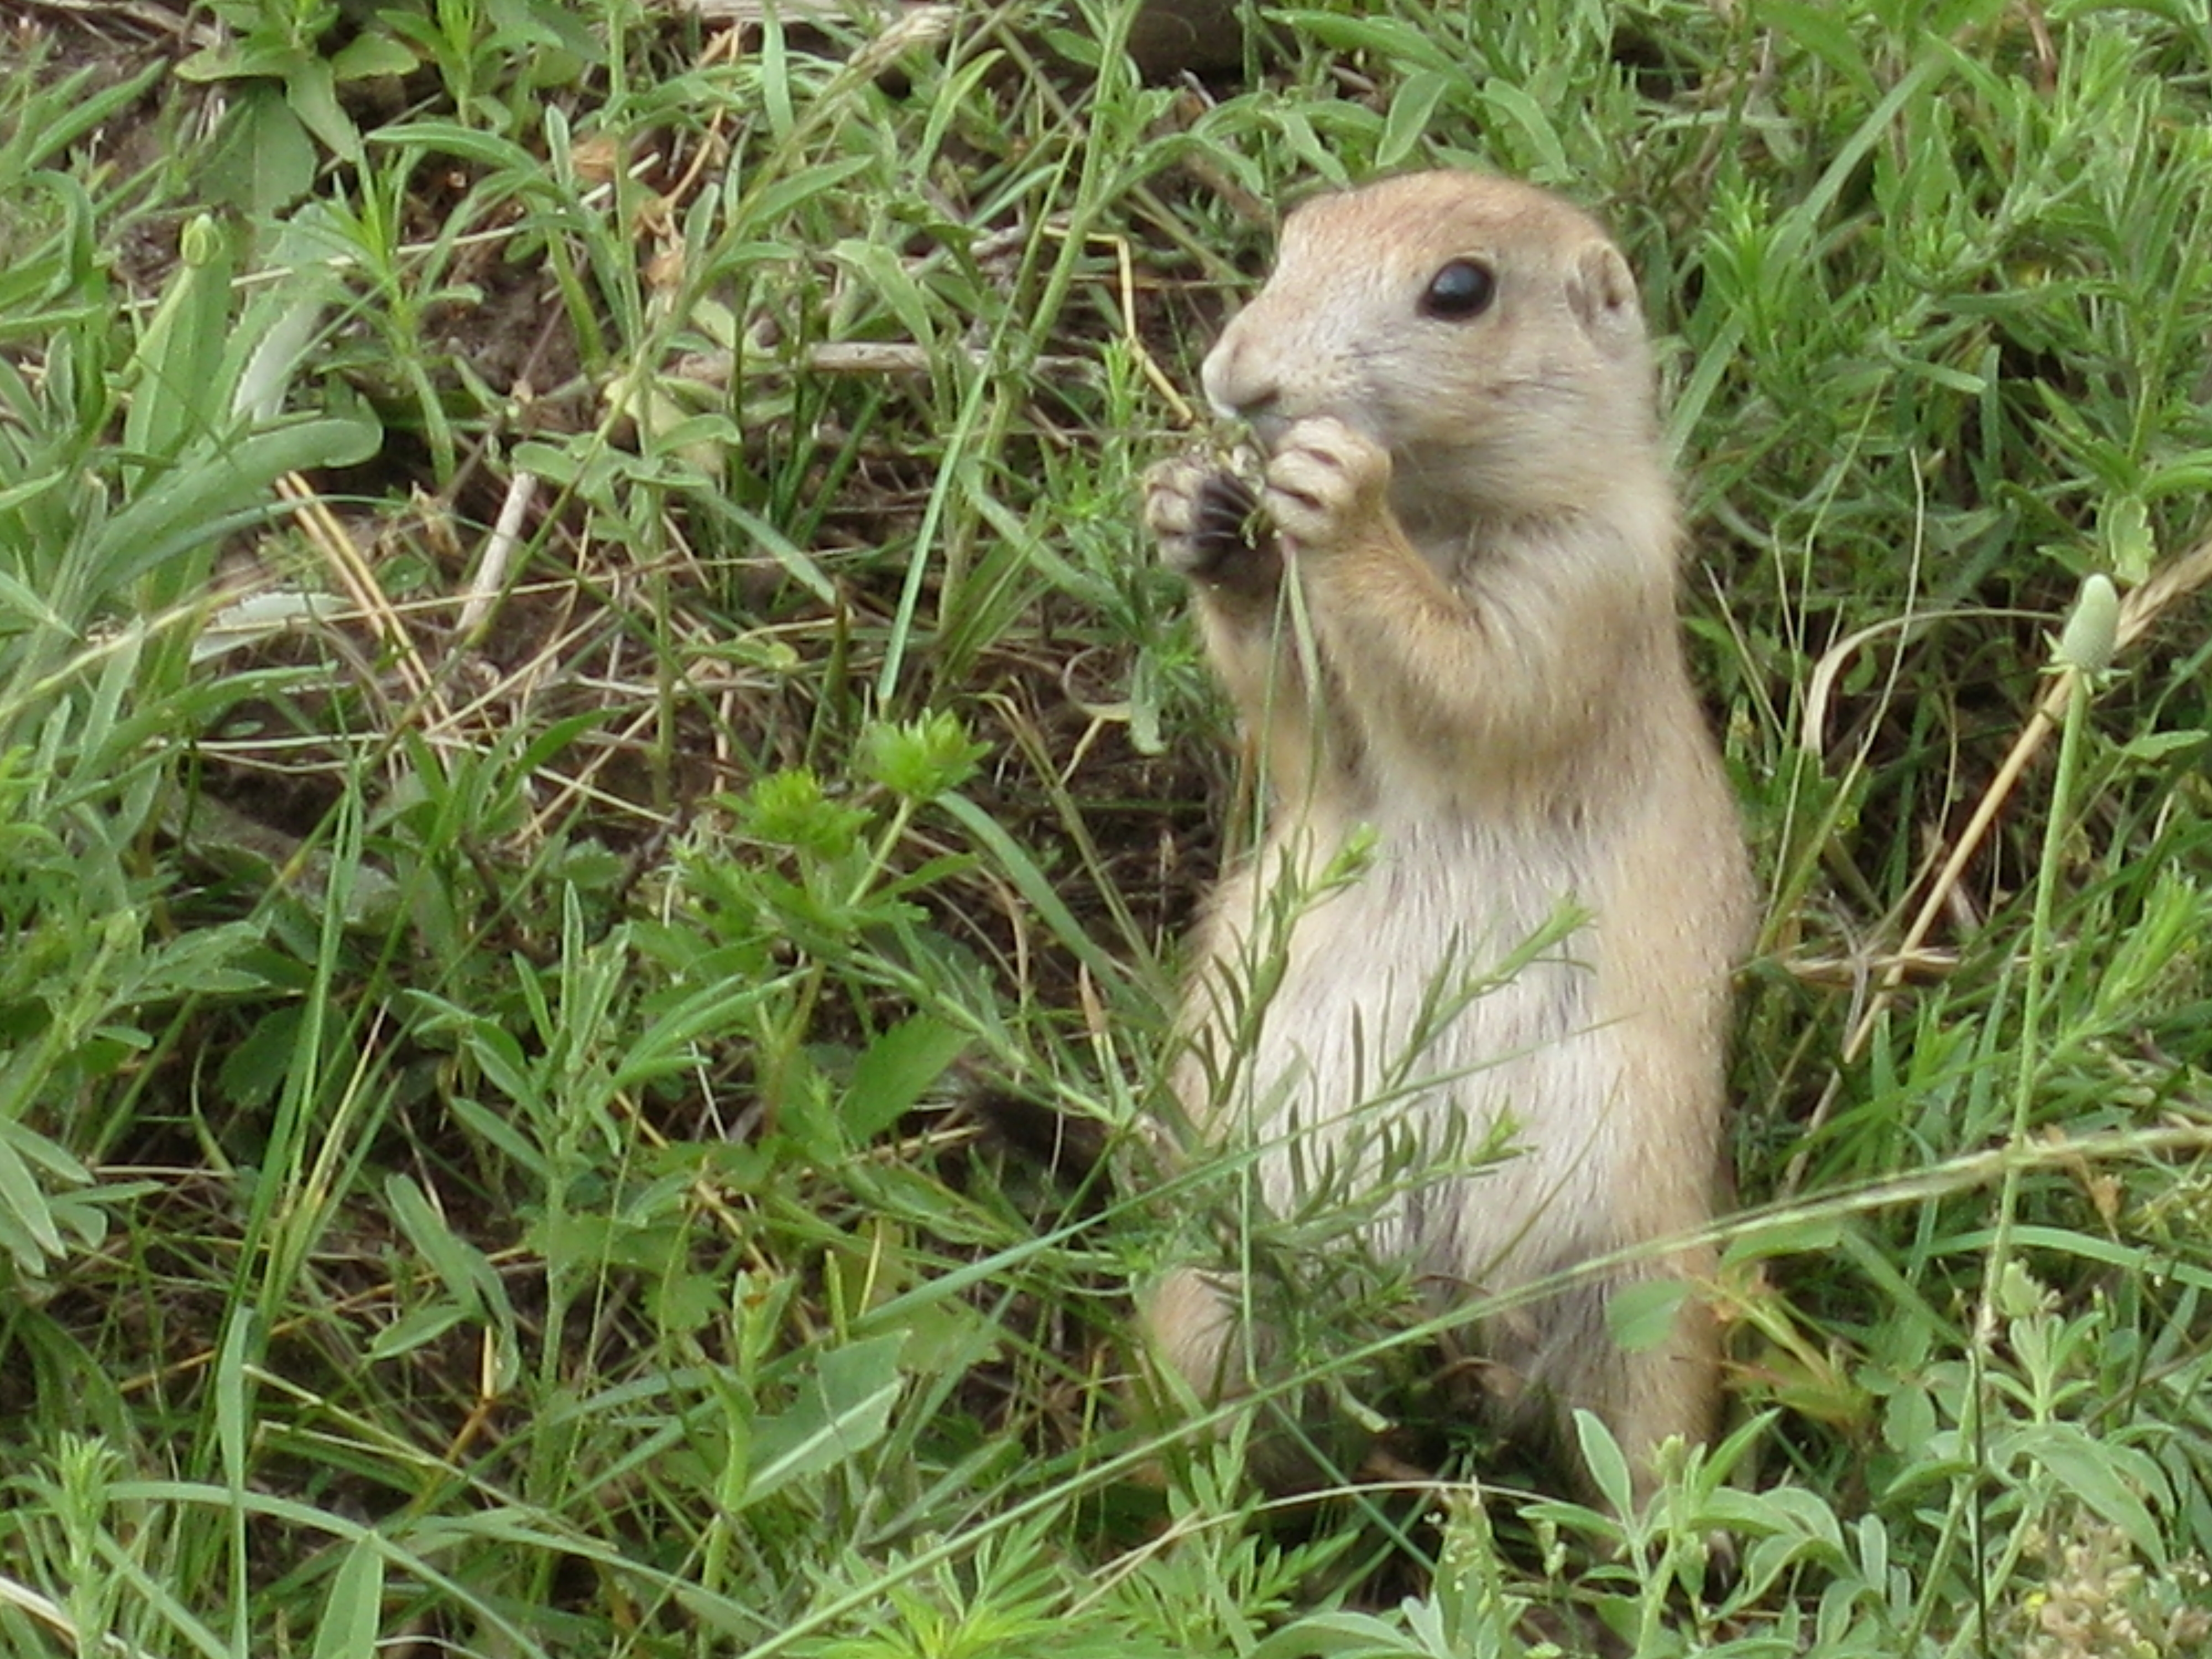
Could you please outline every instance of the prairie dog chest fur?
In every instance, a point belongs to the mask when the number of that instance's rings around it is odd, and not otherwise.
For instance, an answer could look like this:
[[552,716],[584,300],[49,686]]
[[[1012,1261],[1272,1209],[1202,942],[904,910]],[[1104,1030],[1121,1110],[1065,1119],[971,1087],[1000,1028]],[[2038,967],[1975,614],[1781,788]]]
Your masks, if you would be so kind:
[[[1672,484],[1660,449],[1649,349],[1633,276],[1614,244],[1581,211],[1534,187],[1477,174],[1435,172],[1316,198],[1288,217],[1274,272],[1205,360],[1203,383],[1216,409],[1248,422],[1267,453],[1258,538],[1244,534],[1253,492],[1202,458],[1164,462],[1148,480],[1146,514],[1167,562],[1188,576],[1208,652],[1266,765],[1273,809],[1259,854],[1224,882],[1197,939],[1175,1092],[1202,1139],[1249,1149],[1264,1205],[1281,1213],[1312,1198],[1316,1169],[1352,1184],[1374,1178],[1378,1132],[1436,1149],[1436,1174],[1366,1194],[1370,1249],[1414,1265],[1439,1302],[1470,1304],[1612,1252],[1653,1247],[1629,1267],[1482,1328],[1492,1356],[1531,1397],[1598,1411],[1642,1466],[1662,1437],[1706,1432],[1717,1390],[1717,1347],[1710,1318],[1686,1298],[1671,1341],[1631,1355],[1609,1340],[1603,1304],[1623,1282],[1707,1273],[1710,1254],[1680,1242],[1711,1219],[1718,1185],[1729,972],[1748,938],[1750,894],[1735,811],[1683,664],[1675,603],[1677,536]],[[1169,1276],[1146,1310],[1156,1346],[1203,1394],[1249,1387],[1270,1344],[1240,1280],[1196,1267]],[[1447,1155],[1508,1121],[1520,1156],[1472,1172]]]

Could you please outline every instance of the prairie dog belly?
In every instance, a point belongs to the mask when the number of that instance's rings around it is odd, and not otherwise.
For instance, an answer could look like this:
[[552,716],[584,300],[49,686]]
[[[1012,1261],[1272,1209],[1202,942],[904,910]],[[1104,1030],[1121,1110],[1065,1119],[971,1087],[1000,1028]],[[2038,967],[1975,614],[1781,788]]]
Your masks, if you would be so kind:
[[[1208,1058],[1229,1053],[1245,986],[1267,981],[1271,933],[1282,969],[1241,1064],[1187,1062],[1178,1082],[1186,1104],[1214,1139],[1255,1148],[1261,1195],[1271,1213],[1288,1214],[1326,1183],[1358,1196],[1389,1184],[1368,1241],[1378,1256],[1411,1261],[1463,1293],[1502,1289],[1610,1246],[1607,1215],[1627,1147],[1612,1121],[1624,1089],[1622,1034],[1598,1023],[1596,933],[1588,919],[1559,936],[1556,913],[1591,885],[1555,832],[1546,840],[1435,821],[1398,823],[1380,833],[1370,865],[1339,890],[1291,904],[1287,945],[1281,941],[1268,879],[1286,860],[1274,848],[1224,886],[1210,923],[1208,990],[1233,975],[1238,992],[1216,996],[1198,1048]],[[1500,1119],[1509,1127],[1511,1156],[1474,1168]],[[1410,1134],[1419,1150],[1392,1156]]]

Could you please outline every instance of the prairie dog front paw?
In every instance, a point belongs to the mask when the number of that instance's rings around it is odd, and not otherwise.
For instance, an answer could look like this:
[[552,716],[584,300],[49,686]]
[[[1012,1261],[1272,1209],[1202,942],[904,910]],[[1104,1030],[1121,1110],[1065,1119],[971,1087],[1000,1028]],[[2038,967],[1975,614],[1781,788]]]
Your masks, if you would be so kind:
[[1258,498],[1253,489],[1233,473],[1198,455],[1184,455],[1158,464],[1146,476],[1146,523],[1159,542],[1163,562],[1188,580],[1240,592],[1258,593],[1271,590],[1279,573],[1279,554],[1273,537],[1259,518]]
[[1297,421],[1283,434],[1267,469],[1262,506],[1281,532],[1300,549],[1328,550],[1360,539],[1386,514],[1392,462],[1386,449],[1333,416]]

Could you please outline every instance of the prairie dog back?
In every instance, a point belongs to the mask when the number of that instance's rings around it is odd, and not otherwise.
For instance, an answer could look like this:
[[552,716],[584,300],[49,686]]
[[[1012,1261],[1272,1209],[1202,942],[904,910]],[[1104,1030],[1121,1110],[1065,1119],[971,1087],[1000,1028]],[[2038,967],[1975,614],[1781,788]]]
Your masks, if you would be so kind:
[[[1219,411],[1247,420],[1268,455],[1257,505],[1273,535],[1243,536],[1250,490],[1197,457],[1164,462],[1148,480],[1146,516],[1168,562],[1188,576],[1209,654],[1265,758],[1274,806],[1259,855],[1224,881],[1196,940],[1175,1092],[1206,1140],[1250,1151],[1261,1201],[1280,1215],[1314,1198],[1317,1170],[1357,1186],[1378,1179],[1377,1138],[1412,1136],[1434,1169],[1362,1194],[1365,1247],[1413,1268],[1440,1308],[1471,1304],[1623,1250],[1634,1260],[1479,1328],[1502,1398],[1598,1412],[1643,1470],[1667,1436],[1705,1437],[1718,1396],[1718,1340],[1701,1303],[1686,1297],[1666,1342],[1631,1354],[1612,1340],[1605,1311],[1613,1292],[1637,1279],[1707,1278],[1710,1252],[1676,1243],[1710,1221],[1718,1191],[1729,970],[1747,941],[1752,903],[1735,810],[1684,667],[1674,600],[1677,533],[1640,304],[1626,261],[1593,220],[1543,191],[1485,175],[1434,172],[1313,199],[1287,219],[1275,271],[1206,359],[1204,386]],[[1195,1265],[1156,1286],[1145,1314],[1158,1354],[1202,1394],[1231,1395],[1264,1379],[1272,1340],[1250,1283]],[[1476,1170],[1449,1156],[1504,1121],[1519,1154]],[[1570,905],[1588,919],[1499,982],[1500,969]],[[1309,891],[1365,835],[1372,845],[1356,875]]]

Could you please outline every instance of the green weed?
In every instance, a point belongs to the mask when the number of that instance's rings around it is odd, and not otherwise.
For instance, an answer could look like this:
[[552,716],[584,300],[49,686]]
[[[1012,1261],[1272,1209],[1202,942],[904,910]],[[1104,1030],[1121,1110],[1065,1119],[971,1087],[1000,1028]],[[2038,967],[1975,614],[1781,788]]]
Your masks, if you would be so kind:
[[[912,9],[887,25],[781,9],[736,29],[618,4],[222,3],[177,63],[40,13],[0,75],[0,1646],[27,1654],[961,1654],[2081,1656],[2192,1653],[2212,1607],[2212,1185],[2208,1184],[2203,487],[2212,474],[2212,33],[2190,7],[1980,1],[1255,8],[1251,64],[1204,89],[1139,82],[1121,3]],[[1254,809],[1176,590],[1136,532],[1136,478],[1182,439],[1204,344],[1265,260],[1267,207],[1316,184],[1433,163],[1529,175],[1603,213],[1645,280],[1686,495],[1688,627],[1767,884],[1736,1064],[1738,1212],[1719,1227],[1736,1414],[1639,1509],[1601,1426],[1583,1425],[1604,1504],[1482,1443],[1417,1386],[1440,1338],[1393,1276],[1341,1259],[1341,1214],[1238,1219],[1237,1167],[1165,1167],[1157,1146],[1178,940]],[[1360,1478],[1292,1505],[1249,1482],[1265,1432],[1237,1408],[1140,1409],[1130,1293],[1203,1237],[1307,1288],[1288,1398],[1439,1425],[1440,1481]],[[984,1137],[957,1100],[979,1073],[1045,1105],[1092,1159],[1050,1176]],[[2086,576],[2117,583],[2108,651],[2063,630]]]

